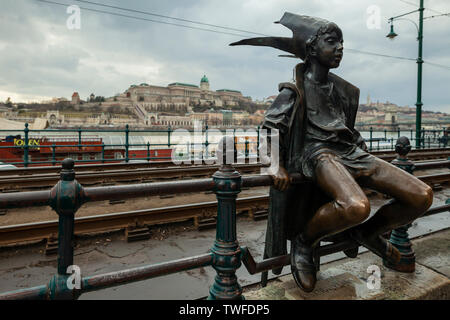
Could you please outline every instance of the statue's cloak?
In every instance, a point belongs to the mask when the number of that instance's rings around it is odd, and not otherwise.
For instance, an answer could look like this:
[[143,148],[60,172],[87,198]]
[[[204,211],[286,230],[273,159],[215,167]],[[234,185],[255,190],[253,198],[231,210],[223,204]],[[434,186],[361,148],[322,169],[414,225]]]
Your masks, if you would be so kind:
[[[270,195],[264,257],[268,258],[287,254],[287,242],[301,232],[308,221],[322,204],[331,201],[311,180],[300,184],[293,184],[285,191],[280,191],[271,186]],[[306,103],[303,83],[305,68],[305,64],[301,63],[295,67],[296,83],[280,83],[279,88],[280,93],[266,112],[262,129],[279,129],[279,138],[280,165],[284,166],[289,173],[302,173],[297,170],[294,162],[301,157],[302,145],[304,140],[305,126],[307,120]],[[359,89],[336,75],[329,73],[329,79],[333,84],[342,100],[346,117],[346,126],[355,132],[355,144],[362,146],[364,142],[361,136],[354,129],[355,120],[359,102]],[[278,269],[273,272],[279,274],[282,269]],[[267,146],[267,142],[262,144]]]

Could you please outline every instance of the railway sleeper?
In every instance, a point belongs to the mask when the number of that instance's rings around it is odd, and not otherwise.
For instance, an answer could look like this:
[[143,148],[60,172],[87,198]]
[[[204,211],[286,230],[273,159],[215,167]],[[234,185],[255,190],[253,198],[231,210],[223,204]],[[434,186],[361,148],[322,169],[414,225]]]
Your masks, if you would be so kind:
[[194,223],[197,228],[198,231],[204,230],[211,229],[216,227],[217,222],[215,217],[208,218],[204,218],[200,219],[199,217],[194,217]]
[[263,209],[261,210],[257,210],[253,215],[253,220],[255,221],[264,220],[262,219],[267,219],[268,215],[268,211],[267,209]]
[[58,248],[58,240],[56,236],[57,235],[52,234],[47,238],[45,250],[45,255],[48,255],[46,256],[57,254]]
[[130,242],[142,240],[146,240],[150,238],[150,233],[149,228],[140,224],[136,223],[137,224],[129,225],[125,230],[125,235],[127,242]]
[[109,200],[109,204],[112,205],[125,203],[127,201],[123,200]]

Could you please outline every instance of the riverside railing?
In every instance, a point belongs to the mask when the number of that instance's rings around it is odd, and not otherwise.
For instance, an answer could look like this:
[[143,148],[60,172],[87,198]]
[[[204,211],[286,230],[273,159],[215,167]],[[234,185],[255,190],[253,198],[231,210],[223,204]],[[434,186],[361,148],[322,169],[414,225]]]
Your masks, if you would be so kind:
[[[35,206],[51,206],[59,216],[58,241],[57,273],[47,284],[0,294],[0,299],[76,299],[83,293],[112,287],[201,267],[210,266],[216,270],[217,275],[209,291],[209,299],[242,299],[242,289],[236,276],[236,271],[243,263],[250,274],[263,273],[262,283],[267,282],[267,271],[290,264],[290,256],[286,255],[255,262],[248,248],[239,246],[236,233],[236,199],[242,188],[264,186],[269,186],[274,183],[269,175],[243,176],[230,165],[226,163],[226,159],[236,160],[236,151],[233,138],[223,139],[217,156],[222,162],[220,169],[209,179],[148,183],[117,186],[83,188],[75,178],[74,161],[68,158],[63,161],[60,180],[51,190],[0,194],[0,205],[1,209]],[[103,274],[79,278],[78,284],[72,273],[74,260],[74,214],[85,203],[95,201],[127,199],[137,197],[194,192],[215,191],[217,198],[217,216],[216,239],[210,251],[197,256]],[[317,260],[322,256],[357,247],[357,243],[350,240],[317,247],[315,255]],[[450,204],[430,209],[428,215],[450,210]],[[292,175],[292,183],[305,183],[300,175]]]
[[[8,133],[4,138],[8,136],[14,141],[13,145],[0,145],[0,161],[4,163],[22,166],[56,165],[61,163],[65,157],[72,157],[76,163],[102,163],[140,161],[170,160],[173,156],[159,156],[155,154],[158,148],[165,148],[169,149],[181,146],[173,137],[175,131],[170,127],[166,130],[131,130],[127,124],[124,130],[116,129],[84,129],[80,128],[64,129],[30,130],[26,122],[24,130],[0,130],[0,133]],[[214,156],[217,143],[212,140],[209,131],[217,129],[206,127],[200,134],[202,135],[201,142],[189,142],[182,144],[183,151],[176,152],[174,156],[181,160],[190,157],[197,159],[207,159]],[[369,151],[382,150],[393,150],[398,137],[402,135],[409,135],[411,144],[415,145],[414,131],[410,130],[409,134],[399,130],[376,130],[371,129],[367,132],[363,132],[366,136],[365,141]],[[247,130],[228,129],[227,134],[232,131],[236,146],[241,156],[248,157],[254,156],[258,157],[258,152],[260,141],[260,126],[249,130],[254,130],[255,135],[249,135]],[[420,141],[421,148],[447,147],[450,138],[448,130],[428,130],[422,129]],[[32,136],[33,133],[44,135],[67,133],[74,133],[71,137],[73,144],[64,143],[64,141],[54,142],[50,144],[39,144],[40,136]],[[124,143],[116,143],[106,144],[98,135],[95,139],[100,139],[102,143],[98,144],[90,143],[84,140],[92,140],[92,136],[86,138],[86,133],[90,133],[115,135],[124,139]],[[148,143],[130,143],[132,136],[143,136],[151,134]],[[8,149],[16,150],[21,155],[13,159],[5,157],[5,153]],[[33,151],[39,148],[47,148],[51,151],[49,155],[45,156]],[[167,143],[151,142],[151,140],[160,139],[165,136]],[[14,140],[16,132],[21,137]],[[85,148],[96,148],[95,151],[87,149]],[[140,148],[141,152],[135,151]],[[119,152],[112,152],[113,149]]]

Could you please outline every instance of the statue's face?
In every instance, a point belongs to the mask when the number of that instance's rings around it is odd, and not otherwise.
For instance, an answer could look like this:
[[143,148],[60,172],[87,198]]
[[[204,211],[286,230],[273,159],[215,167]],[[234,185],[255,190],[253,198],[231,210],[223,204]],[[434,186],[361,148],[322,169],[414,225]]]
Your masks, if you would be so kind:
[[343,55],[343,40],[341,35],[337,31],[332,31],[332,32],[321,35],[317,41],[314,47],[315,47],[312,54],[320,64],[330,69],[338,67],[342,59]]

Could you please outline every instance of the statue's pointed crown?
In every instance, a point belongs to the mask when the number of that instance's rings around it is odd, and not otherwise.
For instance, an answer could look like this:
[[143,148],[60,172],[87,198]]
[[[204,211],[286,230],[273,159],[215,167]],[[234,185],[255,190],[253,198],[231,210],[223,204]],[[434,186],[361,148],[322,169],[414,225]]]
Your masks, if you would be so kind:
[[316,36],[321,28],[330,24],[330,21],[315,17],[294,14],[289,12],[285,12],[282,18],[276,22],[292,30],[293,34],[293,38],[279,37],[262,37],[246,39],[236,42],[230,44],[231,46],[240,45],[269,46],[288,52],[304,60],[306,56],[306,43],[311,37]]

